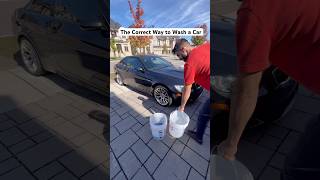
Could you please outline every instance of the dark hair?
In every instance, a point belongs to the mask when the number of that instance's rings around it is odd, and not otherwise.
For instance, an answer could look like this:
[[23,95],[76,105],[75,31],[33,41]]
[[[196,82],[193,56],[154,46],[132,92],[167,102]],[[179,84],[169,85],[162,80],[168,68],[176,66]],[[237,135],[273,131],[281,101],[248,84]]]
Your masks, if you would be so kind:
[[175,54],[176,54],[176,53],[180,48],[183,44],[188,43],[186,44],[191,44],[188,42],[189,41],[184,38],[182,38],[177,40],[175,45],[173,49],[172,48],[172,53]]

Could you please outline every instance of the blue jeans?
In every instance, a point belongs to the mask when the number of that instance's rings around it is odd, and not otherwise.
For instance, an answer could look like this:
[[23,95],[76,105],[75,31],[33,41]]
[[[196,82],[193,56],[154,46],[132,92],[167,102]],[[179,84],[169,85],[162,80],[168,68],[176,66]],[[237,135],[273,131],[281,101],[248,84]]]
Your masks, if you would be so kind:
[[210,103],[210,97],[203,105],[198,118],[197,123],[197,129],[196,134],[197,138],[202,140],[203,138],[204,133],[211,116]]
[[320,115],[312,119],[309,123],[307,128],[302,136],[296,145],[294,149],[293,148],[287,157],[282,177],[283,180],[298,180],[302,179],[319,180],[320,178],[320,143],[319,139],[320,135]]

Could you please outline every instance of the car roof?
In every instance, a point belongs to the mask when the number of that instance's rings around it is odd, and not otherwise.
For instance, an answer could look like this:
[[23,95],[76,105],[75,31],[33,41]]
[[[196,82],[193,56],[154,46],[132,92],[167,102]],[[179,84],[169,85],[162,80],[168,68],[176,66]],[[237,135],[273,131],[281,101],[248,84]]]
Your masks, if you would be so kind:
[[133,55],[131,56],[126,56],[129,57],[136,57],[140,58],[147,57],[161,57],[157,55]]

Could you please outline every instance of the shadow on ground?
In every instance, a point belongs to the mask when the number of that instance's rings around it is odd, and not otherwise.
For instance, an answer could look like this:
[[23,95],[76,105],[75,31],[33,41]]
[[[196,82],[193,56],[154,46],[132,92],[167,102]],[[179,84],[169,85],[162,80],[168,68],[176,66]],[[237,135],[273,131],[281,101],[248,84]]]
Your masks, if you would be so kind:
[[[80,137],[86,134],[79,125],[74,121],[64,119],[55,115],[35,104],[30,105],[1,114],[0,115],[0,140],[1,162],[0,178],[13,180],[28,179],[47,179],[55,177],[55,179],[98,179],[105,180],[109,175],[107,170],[109,166],[107,148],[103,142],[97,139],[83,141]],[[10,97],[0,96],[0,102],[10,103],[12,105],[16,104]]]
[[[75,94],[85,98],[89,100],[97,103],[104,106],[108,106],[109,102],[109,97],[105,96],[102,95],[96,92],[90,90],[74,83],[58,75],[48,72],[44,77],[51,81],[52,81],[67,91],[68,91]],[[18,65],[22,67],[26,72],[27,70],[22,61],[20,51],[19,51],[14,54],[14,58]]]

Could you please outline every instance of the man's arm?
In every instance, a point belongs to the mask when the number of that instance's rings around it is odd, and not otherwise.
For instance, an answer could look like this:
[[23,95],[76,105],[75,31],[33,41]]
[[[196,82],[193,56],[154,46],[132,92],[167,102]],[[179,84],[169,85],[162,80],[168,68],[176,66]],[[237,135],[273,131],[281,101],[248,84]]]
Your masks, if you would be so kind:
[[190,96],[192,88],[192,84],[190,85],[185,85],[183,89],[182,96],[181,104],[179,108],[179,111],[184,111],[185,106]]
[[237,151],[237,146],[239,142],[241,136],[248,121],[252,115],[254,111],[256,104],[259,91],[259,86],[262,74],[262,71],[254,73],[246,74],[241,74],[234,85],[233,88],[231,100],[231,104],[229,124],[228,136],[226,140],[220,144],[218,150],[221,155],[226,159],[231,160],[235,159],[235,155]]

